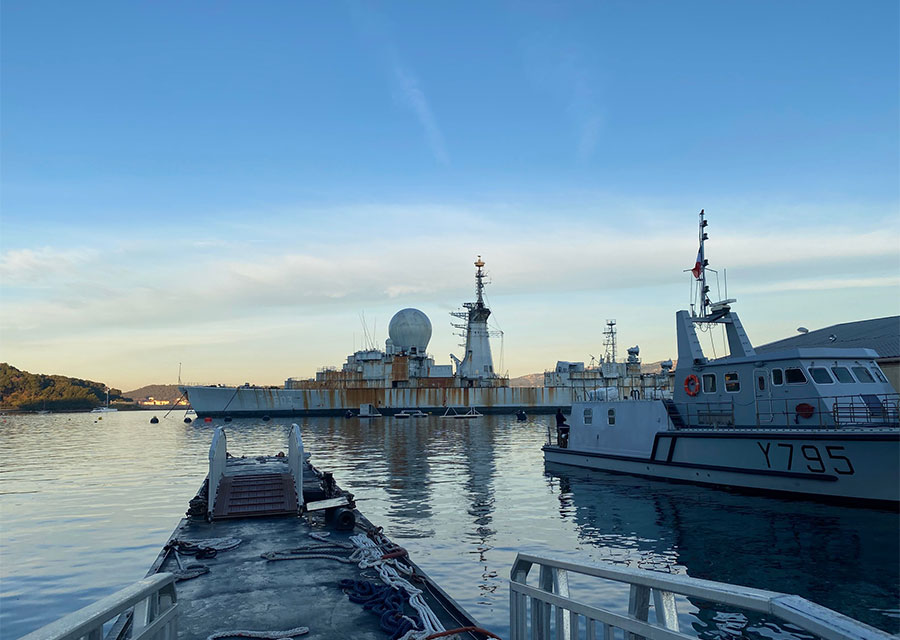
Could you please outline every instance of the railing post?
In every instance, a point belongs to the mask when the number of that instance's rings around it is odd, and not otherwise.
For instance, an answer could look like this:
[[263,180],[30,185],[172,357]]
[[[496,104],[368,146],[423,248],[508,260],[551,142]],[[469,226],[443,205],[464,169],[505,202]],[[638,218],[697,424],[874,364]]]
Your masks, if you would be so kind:
[[303,489],[303,479],[304,449],[300,432],[300,427],[295,422],[292,427],[289,439],[289,454],[288,459],[289,465],[293,479],[298,502],[298,508],[301,512],[304,504]]
[[227,441],[224,429],[221,426],[216,428],[213,438],[209,453],[208,498],[208,515],[211,519],[213,513],[219,485],[221,478],[225,471],[227,454]]
[[677,617],[677,608],[674,593],[654,588],[653,591],[655,614],[657,619],[657,623],[667,629],[679,631],[679,627]]
[[[640,621],[647,622],[649,615],[650,589],[649,587],[632,584],[630,588],[629,607],[628,611],[630,616]],[[630,632],[626,634],[626,640],[644,640],[646,639],[642,636]]]

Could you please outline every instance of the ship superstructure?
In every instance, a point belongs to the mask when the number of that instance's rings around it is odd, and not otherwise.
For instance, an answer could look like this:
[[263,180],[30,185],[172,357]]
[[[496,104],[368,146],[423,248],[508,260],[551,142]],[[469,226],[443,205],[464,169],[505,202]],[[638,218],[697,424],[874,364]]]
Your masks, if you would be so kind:
[[491,331],[487,323],[492,312],[484,299],[485,263],[479,255],[475,263],[475,301],[464,303],[464,310],[453,314],[457,318],[465,320],[465,324],[455,324],[465,338],[463,358],[451,355],[454,364],[437,364],[427,350],[432,333],[431,320],[421,311],[410,307],[395,313],[389,324],[389,335],[383,350],[371,347],[357,350],[339,367],[321,368],[312,379],[287,378],[283,388],[208,386],[182,386],[199,416],[251,416],[343,414],[369,404],[381,412],[392,414],[406,409],[443,410],[450,408],[476,409],[482,412],[512,412],[518,410],[549,412],[572,406],[574,387],[570,385],[551,387],[509,387],[509,377],[495,371],[490,343]]

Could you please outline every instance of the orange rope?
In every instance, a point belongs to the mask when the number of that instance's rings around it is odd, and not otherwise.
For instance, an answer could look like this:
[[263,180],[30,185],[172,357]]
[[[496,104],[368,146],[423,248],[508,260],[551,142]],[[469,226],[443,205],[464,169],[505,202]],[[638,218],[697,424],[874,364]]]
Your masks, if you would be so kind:
[[479,627],[471,626],[463,627],[440,632],[428,636],[423,640],[432,640],[438,638],[466,632],[472,632],[479,633],[487,637],[494,638],[498,640],[502,640],[500,637],[489,631]]

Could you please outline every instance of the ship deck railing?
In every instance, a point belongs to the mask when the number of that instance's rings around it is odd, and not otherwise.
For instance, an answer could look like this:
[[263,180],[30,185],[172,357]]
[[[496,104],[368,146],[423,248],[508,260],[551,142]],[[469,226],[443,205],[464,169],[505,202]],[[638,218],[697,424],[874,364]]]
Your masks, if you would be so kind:
[[[745,423],[735,419],[735,401],[695,401],[678,403],[668,402],[667,407],[676,429],[704,429],[765,428],[769,427],[803,429],[817,428],[828,429],[853,428],[900,428],[900,394],[871,394],[861,393],[848,395],[792,397],[779,399],[769,398],[755,398],[755,418],[753,422]],[[684,424],[678,424],[674,418],[676,414]]]
[[[519,553],[513,565],[510,578],[510,640],[575,640],[581,638],[611,640],[621,638],[625,640],[695,640],[697,636],[682,632],[678,612],[678,602],[697,600],[756,613],[776,619],[827,640],[886,640],[894,636],[797,596],[671,574],[607,564],[589,565]],[[574,586],[583,587],[586,594],[596,593],[601,581],[606,584],[617,583],[628,596],[627,611],[623,601],[618,610],[598,606],[574,596]]]
[[160,573],[148,577],[77,611],[67,615],[25,636],[20,640],[103,640],[105,626],[113,623],[114,619],[133,610],[130,620],[131,627],[130,640],[177,640],[177,617],[179,612],[175,587],[175,576],[170,573]]

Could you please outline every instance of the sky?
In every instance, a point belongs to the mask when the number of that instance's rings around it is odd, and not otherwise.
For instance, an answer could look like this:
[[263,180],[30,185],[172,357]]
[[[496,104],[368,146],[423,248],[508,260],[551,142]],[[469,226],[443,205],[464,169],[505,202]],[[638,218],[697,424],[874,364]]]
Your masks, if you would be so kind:
[[356,347],[384,344],[391,315],[407,306],[423,310],[434,325],[429,351],[441,365],[462,352],[448,313],[474,297],[474,260],[482,255],[491,279],[486,291],[493,314],[495,368],[515,377],[602,355],[605,320],[617,319],[619,352],[638,344],[645,363],[676,356],[674,314],[690,303],[690,270],[697,252],[697,213],[704,208],[709,218],[707,256],[719,275],[712,298],[731,296],[752,341],[762,343],[841,322],[900,314],[900,10],[896,1],[658,2],[60,2],[4,0],[0,11],[0,360],[26,371],[92,379],[126,391],[150,384],[184,382],[278,384],[341,363]]

